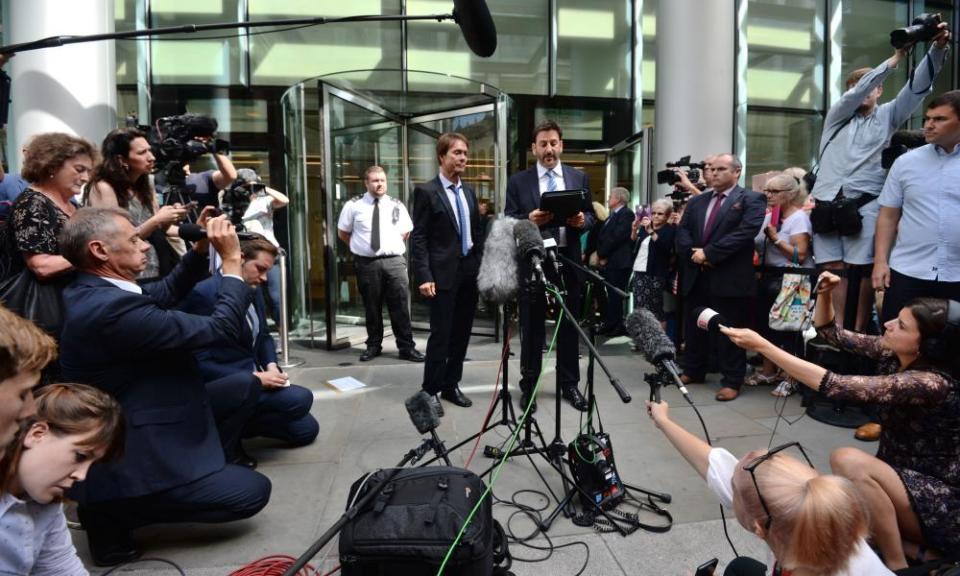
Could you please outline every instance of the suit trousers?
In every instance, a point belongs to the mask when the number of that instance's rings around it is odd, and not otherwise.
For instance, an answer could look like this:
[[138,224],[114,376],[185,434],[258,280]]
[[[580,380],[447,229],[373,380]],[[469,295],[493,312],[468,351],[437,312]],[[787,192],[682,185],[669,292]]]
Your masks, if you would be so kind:
[[[542,369],[543,346],[545,342],[549,345],[551,339],[546,336],[545,320],[546,316],[546,292],[544,286],[535,284],[526,288],[521,287],[519,298],[519,313],[521,333],[521,374],[520,387],[525,392],[531,391],[536,384]],[[554,354],[556,359],[556,386],[561,390],[577,386],[579,382],[579,337],[577,331],[566,318],[560,322]],[[564,267],[559,278],[548,265],[545,270],[548,280],[566,289],[565,303],[574,315],[573,321],[579,321],[581,303],[581,285],[576,271],[570,267]],[[529,274],[521,272],[521,278],[527,278]]]
[[236,457],[242,433],[247,424],[256,411],[261,391],[259,379],[249,372],[239,372],[205,383],[211,407],[220,437],[226,460],[231,461]]
[[[607,304],[603,326],[611,329],[622,326],[625,313],[624,307],[625,299],[621,296],[611,290],[607,289]],[[626,292],[631,270],[627,268],[617,269],[606,268],[602,272],[603,277],[614,286]]]
[[445,390],[449,391],[457,387],[462,377],[463,363],[466,353],[478,300],[477,275],[458,272],[454,285],[450,289],[438,290],[435,296],[429,300],[430,312],[430,334],[427,344],[422,388],[429,394],[433,395]]
[[945,282],[933,280],[922,280],[905,275],[891,269],[890,276],[890,285],[884,296],[881,324],[897,316],[904,305],[914,298],[925,297],[948,299],[960,301],[960,282]]
[[364,304],[367,336],[366,347],[381,347],[383,338],[383,330],[382,305],[386,302],[395,339],[399,350],[412,350],[415,346],[412,331],[409,307],[409,282],[406,262],[403,256],[396,256],[380,258],[370,258],[354,255],[359,290]]
[[251,517],[258,512],[268,503],[271,492],[271,481],[264,475],[244,467],[228,464],[222,469],[190,483],[160,492],[137,497],[99,502],[89,505],[81,505],[78,511],[84,528],[110,539],[139,527],[153,524],[182,522],[223,523]]
[[[697,280],[689,293],[684,299],[684,337],[686,344],[683,360],[683,372],[696,380],[702,379],[708,371],[708,361],[710,334],[706,331],[699,329],[696,324],[697,318],[693,311],[699,307],[707,307],[711,308],[727,319],[728,323],[734,327],[744,327],[750,302],[748,297],[720,297],[715,295],[712,288],[711,271],[704,270],[699,273]],[[734,344],[726,336],[720,335],[716,339],[718,360],[723,386],[739,390],[743,382],[746,371],[746,352]]]
[[294,384],[284,388],[266,389],[261,390],[254,414],[243,431],[243,438],[264,437],[280,440],[291,447],[305,446],[313,442],[318,434],[319,426],[317,420],[309,413],[313,403],[313,394],[311,390]]

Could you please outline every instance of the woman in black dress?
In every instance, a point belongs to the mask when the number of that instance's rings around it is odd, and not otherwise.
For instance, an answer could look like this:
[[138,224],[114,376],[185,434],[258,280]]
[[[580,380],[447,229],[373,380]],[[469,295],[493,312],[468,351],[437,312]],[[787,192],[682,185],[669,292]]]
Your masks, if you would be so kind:
[[932,298],[915,298],[900,310],[898,317],[886,323],[884,336],[867,336],[838,328],[834,321],[831,292],[841,280],[827,271],[821,277],[814,321],[819,335],[833,345],[877,360],[880,376],[849,376],[836,374],[791,355],[768,342],[750,329],[722,329],[740,347],[759,352],[800,382],[832,399],[875,403],[878,407],[882,431],[876,457],[856,448],[840,448],[831,454],[832,471],[855,482],[870,511],[872,538],[891,571],[907,567],[905,548],[912,552],[929,548],[942,553],[960,553],[960,386],[957,381],[960,363],[960,303]]
[[[3,247],[4,279],[20,274],[27,267],[39,283],[55,283],[61,288],[69,282],[73,266],[59,254],[58,235],[67,221],[77,209],[73,199],[90,180],[97,155],[96,148],[84,139],[62,133],[45,133],[33,137],[25,150],[22,176],[32,184],[14,202],[9,220],[3,228],[0,243]],[[59,326],[42,325],[43,328],[55,336],[59,335]]]

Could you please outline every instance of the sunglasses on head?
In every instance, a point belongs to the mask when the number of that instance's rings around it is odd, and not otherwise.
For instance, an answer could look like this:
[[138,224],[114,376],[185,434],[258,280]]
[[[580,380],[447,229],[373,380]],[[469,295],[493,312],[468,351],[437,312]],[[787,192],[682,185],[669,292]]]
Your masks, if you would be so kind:
[[786,443],[771,449],[766,453],[752,460],[745,465],[743,469],[749,472],[754,485],[761,505],[767,517],[765,524],[765,530],[769,531],[773,518],[767,505],[760,491],[755,474],[756,468],[764,462],[770,459],[776,454],[794,446],[798,449],[809,466],[813,469],[815,468],[802,446],[798,441]]

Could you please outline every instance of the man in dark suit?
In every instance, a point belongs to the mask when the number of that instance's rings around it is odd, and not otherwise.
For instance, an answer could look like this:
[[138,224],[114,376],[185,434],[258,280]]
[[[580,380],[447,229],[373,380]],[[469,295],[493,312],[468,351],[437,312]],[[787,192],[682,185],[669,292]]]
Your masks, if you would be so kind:
[[[765,196],[737,185],[742,168],[738,158],[727,153],[716,156],[710,167],[713,192],[692,197],[684,211],[677,233],[677,250],[680,267],[680,287],[684,302],[685,327],[684,336],[686,344],[682,380],[686,383],[702,382],[707,371],[708,351],[708,332],[699,329],[693,310],[699,307],[709,307],[722,314],[732,326],[743,326],[750,298],[756,292],[753,264],[754,240],[763,223],[766,205]],[[728,401],[737,398],[746,370],[746,353],[723,336],[717,339],[719,365],[722,375],[722,386],[715,398],[720,401]]]
[[[310,412],[313,402],[313,394],[309,389],[290,384],[287,376],[277,365],[276,345],[267,328],[263,292],[258,288],[264,284],[278,254],[278,249],[266,238],[258,234],[252,239],[241,241],[242,264],[241,277],[247,285],[256,289],[253,302],[248,309],[239,342],[197,349],[193,352],[205,381],[215,416],[232,413],[236,406],[243,404],[251,388],[256,391],[256,406],[249,420],[243,428],[242,437],[260,436],[277,439],[293,447],[308,445],[313,442],[319,432],[319,425]],[[222,272],[218,272],[195,286],[181,304],[180,310],[207,317],[214,312],[223,279]],[[240,373],[246,376],[248,386],[229,386],[235,383],[224,377]],[[256,462],[238,446],[238,452],[248,466],[254,466]]]
[[[208,240],[200,241],[163,280],[140,287],[134,281],[145,266],[147,245],[138,235],[126,210],[82,208],[70,219],[60,237],[61,253],[80,271],[75,281],[64,290],[65,318],[60,357],[64,379],[93,385],[113,395],[122,405],[126,422],[126,452],[118,462],[94,465],[70,495],[80,503],[78,511],[96,564],[111,565],[128,561],[140,555],[130,538],[130,530],[147,524],[188,521],[224,522],[252,516],[266,505],[272,488],[267,478],[248,468],[227,464],[202,378],[191,352],[198,347],[230,345],[238,341],[253,291],[242,281],[239,243],[233,227],[224,217],[207,220],[207,212],[200,216],[210,242],[222,256],[224,277],[215,309],[210,316],[197,316],[174,310],[176,305],[208,272]],[[243,409],[222,423],[238,431],[248,417]]]
[[[588,176],[580,170],[561,164],[560,159],[563,150],[562,131],[559,125],[550,119],[535,126],[532,139],[531,151],[537,159],[536,165],[511,176],[507,186],[505,215],[520,219],[528,219],[536,224],[544,237],[555,239],[561,253],[575,262],[581,262],[580,235],[594,226],[595,218],[590,198]],[[521,332],[521,408],[529,404],[542,367],[542,349],[545,339],[545,318],[546,298],[543,290],[521,290],[519,308]],[[556,354],[557,362],[556,381],[563,397],[577,410],[587,410],[587,402],[579,390],[579,344],[576,329],[565,320],[559,326]],[[581,203],[581,211],[564,222],[555,222],[551,213],[540,209],[540,197],[545,191],[582,189],[587,191]],[[576,270],[564,265],[559,278],[551,266],[545,266],[545,273],[550,281],[567,292],[564,301],[575,317],[580,313],[580,282]],[[525,263],[521,263],[521,278],[529,277],[529,273],[524,271]],[[530,410],[536,411],[535,398]]]
[[462,181],[461,177],[467,166],[469,145],[465,135],[445,132],[438,140],[436,150],[439,163],[439,175],[431,181],[417,185],[414,190],[413,225],[411,236],[411,260],[420,294],[430,303],[430,335],[428,340],[422,388],[433,398],[435,409],[442,415],[442,408],[436,395],[458,406],[469,407],[473,402],[458,389],[478,299],[477,278],[479,269],[481,245],[481,226],[477,200],[473,189]]
[[[598,234],[597,253],[600,260],[604,278],[614,286],[626,291],[632,265],[632,243],[630,238],[635,214],[629,209],[630,193],[626,188],[616,187],[611,190],[608,203],[609,213],[607,220],[603,223]],[[624,298],[611,290],[607,290],[607,304],[604,322],[599,331],[601,335],[619,335],[625,333],[623,328],[624,308]]]

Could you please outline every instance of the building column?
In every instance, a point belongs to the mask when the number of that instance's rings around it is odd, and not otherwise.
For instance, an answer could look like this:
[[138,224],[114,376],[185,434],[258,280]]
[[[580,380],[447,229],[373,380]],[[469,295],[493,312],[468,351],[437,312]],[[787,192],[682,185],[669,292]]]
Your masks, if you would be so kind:
[[[96,41],[21,52],[6,65],[12,81],[10,112],[7,130],[7,152],[11,160],[11,171],[19,171],[24,143],[33,135],[45,132],[67,132],[88,139],[98,147],[107,132],[116,126],[116,66],[114,41]],[[101,34],[114,32],[114,0],[12,0],[5,3],[4,22],[5,44],[18,44],[52,36]]]
[[[665,163],[677,161],[681,156],[690,155],[693,161],[702,161],[707,154],[734,152],[736,93],[736,0],[672,0],[658,4],[656,41],[657,45],[655,133],[655,167],[662,170]],[[662,196],[670,191],[662,184],[655,195]]]

